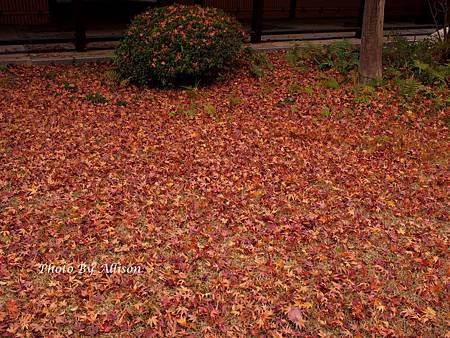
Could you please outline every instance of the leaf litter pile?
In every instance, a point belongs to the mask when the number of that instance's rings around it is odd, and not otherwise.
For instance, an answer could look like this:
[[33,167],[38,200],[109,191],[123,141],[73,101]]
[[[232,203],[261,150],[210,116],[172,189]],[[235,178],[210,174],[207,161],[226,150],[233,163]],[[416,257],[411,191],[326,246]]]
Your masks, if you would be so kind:
[[[343,79],[333,71],[321,72],[312,69],[302,72],[290,67],[279,52],[268,56],[274,67],[262,78],[252,78],[246,68],[208,87],[161,90],[119,85],[109,77],[110,65],[14,67],[0,73],[0,332],[5,336],[191,336],[228,337],[383,336],[446,336],[449,322],[448,205],[448,109],[433,110],[430,99],[418,100],[411,110],[404,110],[395,91],[380,86],[362,98],[349,82],[326,87],[326,77]],[[92,273],[78,270],[82,264],[93,267]]]

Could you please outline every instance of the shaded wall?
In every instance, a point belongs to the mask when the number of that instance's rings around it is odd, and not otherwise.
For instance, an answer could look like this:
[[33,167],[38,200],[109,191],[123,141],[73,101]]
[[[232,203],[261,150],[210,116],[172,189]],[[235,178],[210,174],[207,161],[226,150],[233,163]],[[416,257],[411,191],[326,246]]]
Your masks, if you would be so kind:
[[[67,0],[56,6],[54,0],[0,0],[0,24],[44,24],[61,18],[65,21],[70,19],[70,0]],[[354,18],[358,16],[360,0],[297,0],[296,18],[318,18],[322,19],[345,18]],[[135,9],[143,9],[148,3],[129,0],[88,0],[86,6],[90,12],[103,13],[103,17],[108,17],[112,20],[129,20],[130,16],[135,14]],[[416,20],[428,16],[428,11],[425,0],[386,0],[386,19],[393,18],[403,20]],[[252,12],[252,0],[204,0],[204,6],[219,7],[241,19],[250,19]],[[289,14],[289,8],[290,0],[265,0],[264,18],[287,18]],[[178,3],[192,4],[193,0],[179,0]],[[118,7],[117,11],[111,10]]]
[[[353,18],[358,16],[359,10],[360,0],[297,0],[297,4],[296,17],[301,18]],[[415,19],[427,15],[428,9],[426,5],[426,0],[386,0],[386,8],[385,12],[387,18],[394,18]],[[209,6],[222,8],[230,12],[234,13],[241,18],[251,18],[252,0],[204,0],[205,5]],[[290,0],[265,0],[264,17],[271,18],[286,18],[289,14],[289,10]],[[184,0],[184,4],[192,1]]]
[[0,0],[0,24],[44,24],[50,22],[49,9],[49,0]]

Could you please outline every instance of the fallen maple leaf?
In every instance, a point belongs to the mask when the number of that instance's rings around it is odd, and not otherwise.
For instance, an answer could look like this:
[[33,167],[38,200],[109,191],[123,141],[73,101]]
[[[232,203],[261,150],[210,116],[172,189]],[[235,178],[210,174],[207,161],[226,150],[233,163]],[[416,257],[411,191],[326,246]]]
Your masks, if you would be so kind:
[[306,327],[305,326],[305,322],[303,319],[303,317],[301,309],[297,307],[294,307],[290,309],[287,314],[288,319],[296,325],[302,328]]
[[157,325],[158,321],[158,317],[157,316],[153,316],[149,318],[146,323],[148,325],[151,327],[155,327]]
[[189,326],[187,322],[185,317],[180,317],[182,318],[177,319],[177,323],[181,325],[183,327],[187,328]]
[[14,300],[8,300],[5,305],[8,315],[12,318],[16,318],[19,312],[18,305],[17,307],[17,302]]
[[424,315],[426,319],[430,320],[434,320],[436,317],[436,312],[433,308],[429,307],[427,307],[424,312]]
[[262,194],[262,190],[255,190],[251,192],[250,195],[254,198],[259,198]]

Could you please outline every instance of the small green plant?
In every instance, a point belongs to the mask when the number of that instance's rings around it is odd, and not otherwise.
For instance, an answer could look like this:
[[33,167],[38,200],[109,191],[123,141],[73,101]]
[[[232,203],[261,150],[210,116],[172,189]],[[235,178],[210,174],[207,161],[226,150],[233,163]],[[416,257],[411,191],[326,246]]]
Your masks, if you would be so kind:
[[375,87],[371,85],[367,84],[365,85],[356,85],[352,90],[353,94],[358,95],[356,94],[368,95],[372,95],[375,91]]
[[250,73],[253,77],[258,78],[262,78],[264,76],[264,72],[262,68],[257,65],[253,63],[250,66]]
[[353,101],[356,103],[369,103],[371,97],[375,91],[374,87],[370,85],[361,85],[363,86],[358,85],[353,88],[352,91],[354,95],[354,97]]
[[340,86],[337,80],[333,77],[334,78],[327,79],[324,83],[325,87],[332,89],[339,89],[340,87]]
[[282,107],[288,105],[292,105],[296,102],[291,98],[289,97],[285,97],[278,101],[275,105],[277,107]]
[[182,86],[186,91],[187,95],[189,99],[194,99],[198,97],[199,95],[199,84],[198,81],[195,85],[191,86]]
[[299,92],[301,91],[301,87],[298,83],[294,83],[288,86],[288,91],[290,94],[294,94]]
[[228,98],[229,105],[231,106],[235,106],[241,103],[242,101],[241,97],[232,95],[231,94]]
[[446,109],[450,107],[450,97],[449,97],[446,99],[444,99],[440,97],[434,97],[431,99],[432,103],[432,107],[436,110],[441,110]]
[[399,98],[398,104],[401,111],[405,112],[416,109],[418,101],[418,98],[424,98],[427,92],[426,86],[422,85],[421,82],[412,77],[405,79],[401,78],[397,78],[393,80],[393,85],[396,91]]
[[444,65],[435,65],[434,67],[429,64],[422,62],[419,60],[413,60],[412,70],[413,70],[415,76],[420,79],[422,83],[431,85],[435,84],[436,85],[443,84],[444,86],[448,80],[449,82],[450,72],[450,64]]
[[227,111],[231,113],[235,106],[239,105],[242,101],[241,97],[234,95],[229,95],[227,98],[228,103],[227,107]]
[[424,89],[424,87],[420,82],[413,78],[409,78],[407,79],[395,79],[394,82],[394,86],[397,88],[397,92],[399,96],[408,100],[414,99],[418,94],[418,93]]
[[92,103],[97,104],[103,104],[107,102],[107,99],[102,95],[98,92],[94,92],[96,93],[90,93],[86,95],[86,100]]
[[258,97],[260,98],[264,98],[268,95],[273,92],[274,88],[273,87],[269,85],[263,84],[261,88],[257,94]]
[[205,104],[203,108],[204,108],[205,113],[212,117],[216,115],[216,109],[213,105],[209,104]]
[[333,68],[333,66],[334,64],[332,59],[327,55],[327,57],[326,57],[318,64],[318,68],[321,70],[327,70]]
[[326,118],[330,116],[331,115],[331,111],[329,107],[328,106],[324,106],[321,110],[320,112],[320,116],[323,118]]
[[300,59],[316,65],[320,64],[322,59],[323,59],[325,51],[324,50],[321,46],[313,45],[312,43],[308,42],[307,42],[304,47],[302,47],[299,51]]
[[448,116],[444,117],[443,121],[444,125],[448,128],[450,128],[450,115],[446,115]]
[[307,86],[306,87],[305,86],[303,90],[306,94],[310,95],[313,95],[314,94],[314,90],[311,86]]
[[431,39],[427,39],[410,43],[406,38],[396,36],[391,39],[391,42],[383,49],[383,61],[386,66],[386,76],[390,78],[414,78],[424,84],[436,87],[440,87],[448,85],[450,81],[450,66],[446,64],[448,57],[446,56],[450,50],[450,44],[445,45],[445,43]]
[[127,106],[127,102],[123,100],[118,100],[116,103],[116,105],[120,107],[124,107]]
[[301,53],[299,48],[293,48],[295,49],[288,50],[285,55],[285,58],[288,63],[293,67],[297,67],[298,65],[301,60]]
[[292,50],[286,53],[286,60],[293,66],[297,66],[301,60],[317,66],[319,69],[324,70],[333,68],[345,75],[356,68],[359,62],[359,51],[347,41],[341,41],[335,42],[328,46],[324,47],[319,46],[308,43],[303,47]]
[[180,112],[186,116],[187,116],[191,117],[195,115],[197,110],[197,105],[193,103],[189,104],[191,105],[182,105],[181,108]]
[[335,42],[324,48],[324,57],[317,63],[319,68],[323,70],[333,68],[337,70],[341,73],[345,75],[351,71],[356,68],[359,63],[359,54],[358,50],[351,45],[346,39],[341,41]]
[[197,103],[192,102],[188,104],[181,104],[177,106],[175,110],[171,111],[168,112],[168,117],[172,117],[176,115],[184,115],[190,117],[194,116],[196,114],[198,107]]
[[49,71],[44,73],[43,76],[46,79],[52,79],[56,78],[57,74],[57,72],[53,70],[51,70]]
[[[140,94],[134,94],[132,97],[132,102],[134,103],[138,103],[141,99],[142,98]],[[150,101],[154,99],[153,98],[151,94],[148,98]]]
[[273,70],[273,66],[268,60],[267,54],[262,52],[259,52],[254,51],[250,52],[250,73],[253,77],[258,78],[262,78],[265,74],[265,70]]
[[76,85],[72,83],[64,82],[63,85],[63,89],[71,92],[76,92],[78,89]]
[[113,69],[111,69],[105,72],[105,78],[109,80],[116,81],[120,80],[118,75],[116,71]]
[[389,136],[385,135],[376,135],[375,137],[374,135],[373,142],[376,144],[383,144],[388,143],[391,139]]
[[363,103],[366,104],[370,102],[370,98],[371,97],[363,95],[365,96],[357,96],[353,98],[353,102],[359,104]]
[[6,72],[8,70],[8,66],[3,64],[0,64],[0,72]]
[[306,64],[306,62],[312,63],[308,61],[306,56],[302,54],[302,50],[300,47],[296,47],[293,49],[291,49],[286,52],[285,57],[285,58],[289,65],[293,67],[297,71],[302,73],[307,72],[309,68]]
[[391,37],[391,41],[384,46],[383,51],[383,60],[386,65],[389,65],[399,70],[408,70],[415,59],[427,63],[432,63],[433,59],[429,51],[430,46],[430,41],[426,40],[414,42],[408,41],[404,36],[395,36]]
[[267,53],[255,51],[251,53],[251,62],[261,67],[266,68],[270,70],[273,70],[273,64],[272,64],[269,62]]

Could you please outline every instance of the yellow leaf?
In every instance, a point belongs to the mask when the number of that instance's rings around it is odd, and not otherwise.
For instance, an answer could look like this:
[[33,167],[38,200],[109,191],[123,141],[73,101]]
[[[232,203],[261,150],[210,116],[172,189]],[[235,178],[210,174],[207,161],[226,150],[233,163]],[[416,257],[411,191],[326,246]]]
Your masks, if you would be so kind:
[[379,312],[384,312],[386,308],[379,300],[375,300],[374,303],[376,310],[381,311]]
[[151,327],[155,327],[158,323],[158,318],[157,316],[153,316],[149,318],[146,323],[148,325]]
[[395,203],[392,201],[387,201],[387,205],[392,208],[396,207],[395,206]]
[[427,307],[425,311],[424,310],[426,317],[427,317],[431,319],[435,319],[436,315],[436,314],[435,310],[430,307]]
[[184,327],[188,327],[189,326],[186,320],[186,318],[182,317],[179,319],[177,319],[177,323]]
[[305,309],[311,309],[313,306],[314,305],[310,302],[304,302],[300,304],[299,303],[299,307]]
[[250,194],[253,198],[257,198],[261,196],[262,195],[262,191],[260,190],[255,190],[250,193]]

